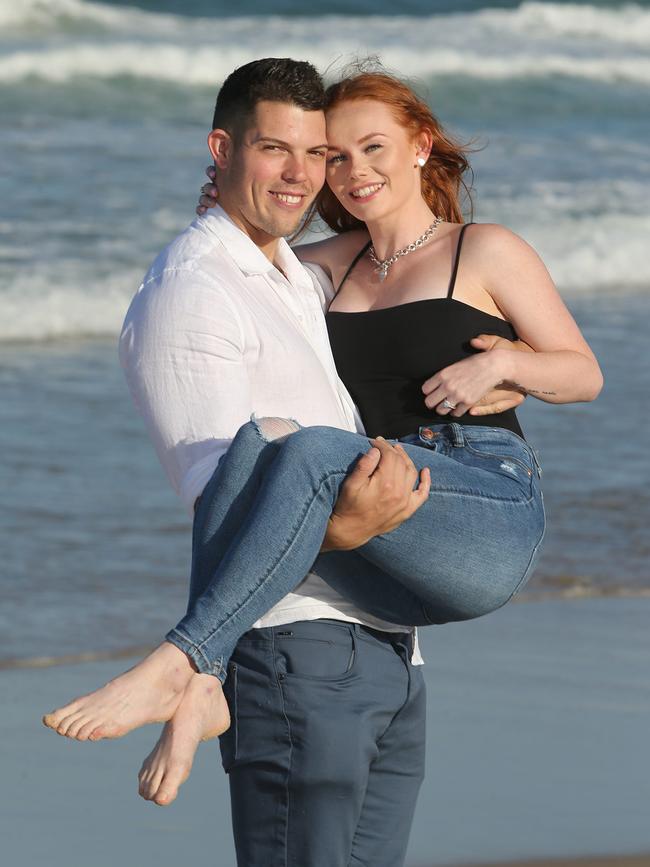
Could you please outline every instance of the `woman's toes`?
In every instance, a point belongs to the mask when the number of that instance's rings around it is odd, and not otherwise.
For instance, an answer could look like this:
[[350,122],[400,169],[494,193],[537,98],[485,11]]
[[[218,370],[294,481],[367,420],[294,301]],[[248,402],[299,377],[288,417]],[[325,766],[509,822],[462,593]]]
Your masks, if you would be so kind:
[[62,719],[56,729],[57,733],[63,736],[75,736],[70,734],[77,731],[85,723],[87,719],[83,713],[78,710],[76,713],[70,714]]
[[175,760],[169,767],[162,780],[154,799],[156,803],[162,806],[168,805],[177,797],[179,788],[188,778],[192,767],[192,763],[185,760]]
[[79,723],[69,729],[67,735],[80,741],[85,741],[90,739],[90,737],[97,726],[96,720],[88,721],[84,723],[82,719]]
[[158,806],[167,806],[175,800],[177,793],[177,789],[175,790],[164,788],[160,788],[153,799]]

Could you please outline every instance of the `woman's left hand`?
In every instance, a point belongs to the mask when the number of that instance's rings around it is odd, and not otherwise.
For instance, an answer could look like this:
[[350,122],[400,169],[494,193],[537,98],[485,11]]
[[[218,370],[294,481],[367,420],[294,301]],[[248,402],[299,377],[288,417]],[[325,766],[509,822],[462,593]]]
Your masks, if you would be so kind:
[[216,185],[216,172],[214,166],[208,166],[205,171],[210,181],[201,187],[201,195],[195,211],[200,216],[206,213],[209,208],[213,208],[217,203],[218,199],[218,188]]
[[501,369],[502,354],[505,350],[494,349],[488,352],[484,352],[468,357],[441,370],[424,382],[422,390],[425,395],[425,403],[428,408],[433,409],[440,415],[462,416],[483,398],[503,380]]

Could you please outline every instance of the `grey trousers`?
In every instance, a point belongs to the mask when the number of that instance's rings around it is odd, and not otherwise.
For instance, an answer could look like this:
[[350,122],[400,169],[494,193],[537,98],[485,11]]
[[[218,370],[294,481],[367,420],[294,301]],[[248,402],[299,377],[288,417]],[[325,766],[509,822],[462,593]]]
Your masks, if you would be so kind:
[[241,638],[229,665],[225,693],[231,710],[232,726],[220,739],[224,769],[229,775],[233,825],[238,867],[397,867],[403,864],[417,796],[423,778],[425,731],[425,689],[421,669],[410,664],[409,636],[381,632],[341,621],[321,620],[250,630]]

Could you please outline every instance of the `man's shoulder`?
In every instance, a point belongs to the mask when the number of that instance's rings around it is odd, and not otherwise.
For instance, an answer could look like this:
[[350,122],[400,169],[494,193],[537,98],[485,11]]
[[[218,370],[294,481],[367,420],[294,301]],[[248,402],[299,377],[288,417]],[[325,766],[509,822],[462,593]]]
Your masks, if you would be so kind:
[[140,334],[159,335],[163,333],[174,334],[185,327],[189,321],[195,322],[202,317],[210,321],[227,319],[238,320],[235,310],[236,286],[240,273],[220,238],[205,227],[200,218],[195,220],[163,249],[154,260],[134,296],[126,313],[122,328],[122,341],[128,335]]
[[177,283],[197,282],[212,286],[225,285],[224,277],[233,263],[228,254],[226,247],[218,236],[208,231],[202,218],[197,218],[172,240],[154,259],[143,280],[143,287],[165,286]]

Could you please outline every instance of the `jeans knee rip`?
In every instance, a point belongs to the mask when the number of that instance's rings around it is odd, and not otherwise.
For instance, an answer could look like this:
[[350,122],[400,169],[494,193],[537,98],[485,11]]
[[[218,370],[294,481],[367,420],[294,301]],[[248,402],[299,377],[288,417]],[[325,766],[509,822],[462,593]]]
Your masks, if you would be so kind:
[[270,442],[295,432],[300,429],[300,425],[295,419],[287,419],[279,417],[264,417],[257,419],[254,414],[251,417],[251,421],[260,437],[266,442]]

